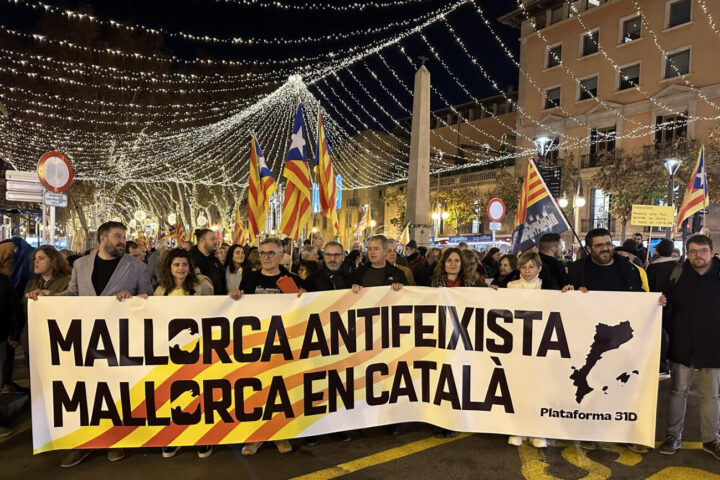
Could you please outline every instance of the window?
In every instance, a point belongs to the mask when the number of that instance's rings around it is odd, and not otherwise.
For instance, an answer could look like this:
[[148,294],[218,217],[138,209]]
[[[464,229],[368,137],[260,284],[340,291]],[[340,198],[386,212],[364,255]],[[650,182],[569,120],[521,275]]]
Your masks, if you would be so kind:
[[689,73],[690,69],[690,48],[676,53],[669,54],[665,63],[665,73],[664,78],[666,79],[671,78]]
[[600,0],[588,0],[587,3],[587,7],[588,9],[596,6],[599,6],[600,2]]
[[580,88],[579,95],[579,99],[580,101],[596,97],[597,95],[598,79],[597,75],[593,77],[581,80],[579,87]]
[[581,48],[582,56],[590,55],[598,52],[599,46],[599,31],[595,31],[588,34],[583,34],[582,39],[582,46]]
[[641,37],[642,19],[641,15],[624,21],[622,25],[622,39],[621,43],[628,43],[633,41]]
[[690,21],[691,5],[691,0],[679,0],[669,3],[668,13],[667,28],[671,28],[688,22]]
[[558,87],[547,90],[545,94],[545,100],[544,109],[550,109],[556,107],[560,105],[560,101],[561,87]]
[[590,228],[608,228],[608,219],[610,198],[609,195],[605,195],[602,189],[591,189],[590,206],[590,221],[591,223]]
[[599,155],[609,153],[615,151],[616,126],[599,129],[591,129],[591,140],[590,151],[591,155]]
[[655,143],[659,145],[667,144],[671,144],[682,138],[687,137],[687,111],[682,114],[659,116],[656,117],[656,125],[658,126],[663,125],[655,132]]
[[620,69],[619,76],[619,90],[623,90],[635,87],[639,84],[640,72],[640,64],[637,64],[629,66]]
[[551,14],[551,24],[557,23],[563,19],[563,6],[554,9],[552,9]]
[[548,48],[547,55],[547,60],[546,64],[547,68],[551,68],[560,65],[562,57],[562,43]]

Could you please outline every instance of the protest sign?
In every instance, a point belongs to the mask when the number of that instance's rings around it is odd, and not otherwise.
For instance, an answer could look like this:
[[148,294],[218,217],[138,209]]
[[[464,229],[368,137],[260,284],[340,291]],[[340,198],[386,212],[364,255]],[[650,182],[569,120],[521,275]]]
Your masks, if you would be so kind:
[[293,438],[402,422],[428,422],[451,430],[568,439],[654,444],[661,315],[656,294],[616,292],[576,292],[406,287],[395,293],[388,287],[375,287],[354,294],[350,290],[286,295],[247,295],[236,301],[224,296],[135,298],[120,302],[112,297],[45,297],[29,303],[33,437],[35,453],[57,449],[218,444]]

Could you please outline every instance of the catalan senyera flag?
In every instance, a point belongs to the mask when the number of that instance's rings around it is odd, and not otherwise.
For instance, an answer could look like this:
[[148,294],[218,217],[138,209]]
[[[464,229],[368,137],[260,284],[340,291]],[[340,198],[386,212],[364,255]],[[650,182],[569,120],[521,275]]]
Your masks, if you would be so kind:
[[369,208],[363,207],[362,213],[358,221],[354,226],[354,230],[353,230],[355,234],[361,234],[365,228],[367,228],[369,221]]
[[562,233],[570,228],[564,215],[552,196],[533,161],[529,160],[520,195],[514,225],[514,229],[512,237],[512,252],[516,254],[521,251],[525,251],[537,245],[540,237],[546,233]]
[[405,248],[405,247],[410,240],[409,226],[408,222],[405,227],[401,233],[398,239],[398,241],[402,246],[404,252]]
[[264,228],[270,197],[275,191],[277,187],[274,177],[268,167],[257,139],[254,134],[251,136],[250,159],[250,171],[248,193],[248,234],[249,240],[251,244]]
[[318,117],[317,142],[315,156],[315,164],[318,169],[319,197],[320,197],[320,213],[327,218],[331,220],[334,235],[339,232],[339,228],[336,208],[337,184],[333,169],[331,154],[325,131],[321,113],[318,111]]
[[284,166],[283,176],[287,179],[284,195],[284,202],[280,230],[286,235],[297,241],[300,233],[310,220],[311,212],[311,182],[305,147],[306,143],[304,135],[304,128],[302,104],[299,104],[296,114],[292,131],[291,142]]
[[245,231],[243,225],[242,217],[240,213],[239,205],[236,205],[235,210],[235,215],[233,229],[233,244],[238,244],[242,245],[245,235]]
[[686,190],[676,221],[675,233],[680,232],[683,221],[699,211],[709,206],[709,196],[707,178],[707,174],[704,159],[704,146],[702,146],[698,156],[698,160],[688,183]]

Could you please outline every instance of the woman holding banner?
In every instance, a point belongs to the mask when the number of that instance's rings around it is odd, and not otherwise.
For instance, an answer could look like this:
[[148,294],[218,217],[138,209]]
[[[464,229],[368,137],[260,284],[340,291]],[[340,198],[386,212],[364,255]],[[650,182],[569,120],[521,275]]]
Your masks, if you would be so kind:
[[[430,281],[430,286],[435,287],[485,287],[487,286],[477,273],[477,264],[475,254],[470,251],[471,256],[465,257],[460,249],[456,248],[447,248],[442,254],[435,267],[433,275]],[[452,431],[439,427],[435,427],[434,432],[435,436],[441,438],[448,438],[456,436],[457,432]]]
[[[213,286],[208,277],[196,274],[192,260],[191,253],[181,248],[174,248],[168,252],[161,265],[158,274],[159,284],[153,295],[160,296],[213,295]],[[206,458],[212,454],[212,445],[203,445],[198,448],[198,458]],[[171,446],[161,448],[163,458],[172,458],[177,452],[179,447]]]
[[226,284],[228,292],[239,288],[243,273],[243,264],[246,258],[244,249],[241,245],[233,244],[229,249],[224,264],[225,268]]
[[[542,261],[538,253],[529,251],[522,254],[518,259],[517,263],[520,273],[520,279],[508,282],[506,288],[517,289],[561,289],[554,280],[550,279],[543,280],[539,276],[542,269]],[[533,446],[537,448],[547,448],[547,440],[544,438],[539,438],[531,437],[530,441]],[[514,436],[510,436],[507,443],[514,446],[521,446],[528,437]],[[497,289],[497,285],[491,285],[492,288]]]

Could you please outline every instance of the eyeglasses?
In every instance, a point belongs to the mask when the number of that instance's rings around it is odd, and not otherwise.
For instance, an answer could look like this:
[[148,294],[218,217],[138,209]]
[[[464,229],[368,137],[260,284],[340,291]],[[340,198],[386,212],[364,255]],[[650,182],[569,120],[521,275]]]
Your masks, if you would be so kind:
[[271,258],[275,256],[278,252],[274,251],[259,251],[259,256],[262,257],[266,257]]
[[689,249],[687,252],[688,255],[706,255],[711,252],[709,248],[703,248],[701,249]]
[[337,253],[333,254],[329,253],[325,253],[324,256],[328,258],[338,258],[343,256],[343,254],[341,253]]
[[596,245],[591,245],[591,248],[596,248],[609,247],[613,247],[613,243],[611,242],[604,242],[606,243],[594,244]]

